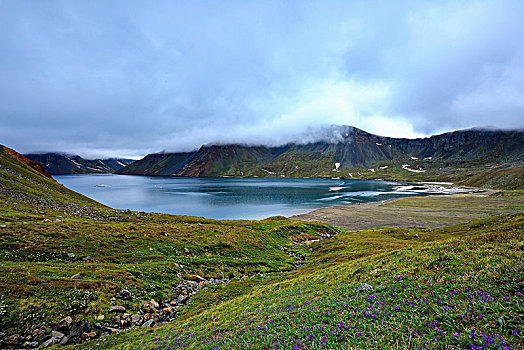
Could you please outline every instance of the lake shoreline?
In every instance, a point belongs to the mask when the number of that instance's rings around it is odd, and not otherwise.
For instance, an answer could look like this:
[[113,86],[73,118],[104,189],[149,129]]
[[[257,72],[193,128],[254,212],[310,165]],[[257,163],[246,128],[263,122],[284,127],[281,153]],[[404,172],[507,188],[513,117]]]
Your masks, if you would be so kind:
[[465,222],[478,218],[506,213],[512,213],[524,210],[524,196],[499,196],[497,191],[487,190],[460,194],[407,197],[388,200],[378,203],[372,203],[354,204],[320,208],[304,214],[291,216],[290,219],[305,221],[317,221],[350,230],[359,230],[380,227],[397,227],[404,228],[425,227],[429,228],[436,227],[443,227]]

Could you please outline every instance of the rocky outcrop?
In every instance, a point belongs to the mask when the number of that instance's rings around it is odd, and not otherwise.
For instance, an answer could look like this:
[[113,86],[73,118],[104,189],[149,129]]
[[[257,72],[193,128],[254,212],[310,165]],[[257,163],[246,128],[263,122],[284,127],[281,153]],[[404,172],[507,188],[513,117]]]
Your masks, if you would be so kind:
[[[74,322],[72,317],[68,316],[61,320],[48,324],[44,323],[31,326],[26,332],[6,333],[0,333],[0,349],[10,349],[48,347],[58,344],[62,345],[79,344],[94,339],[116,333],[131,327],[147,328],[169,322],[177,315],[178,309],[185,306],[193,295],[208,285],[229,283],[228,279],[205,278],[200,276],[194,276],[192,280],[181,280],[173,283],[171,300],[156,301],[154,299],[138,302],[138,311],[128,310],[125,306],[115,305],[110,306],[107,312],[108,316],[102,315],[97,316],[94,323],[90,323],[86,318]],[[127,290],[123,289],[116,295],[115,300],[132,300],[131,295]]]

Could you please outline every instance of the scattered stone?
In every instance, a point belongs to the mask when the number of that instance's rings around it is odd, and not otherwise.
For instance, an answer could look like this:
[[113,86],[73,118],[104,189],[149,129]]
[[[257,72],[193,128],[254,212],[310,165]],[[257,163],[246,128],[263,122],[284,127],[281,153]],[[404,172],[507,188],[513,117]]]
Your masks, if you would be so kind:
[[62,339],[65,335],[64,333],[57,331],[52,331],[51,333],[52,337],[58,339],[58,340]]
[[184,248],[184,252],[187,253],[189,253],[189,249],[188,248]]
[[74,258],[75,256],[75,254],[73,253],[67,253],[67,256],[70,258]]
[[128,300],[132,299],[132,295],[131,292],[125,289],[122,289],[117,296],[117,298],[124,300]]
[[82,335],[82,334],[90,331],[91,327],[89,323],[86,319],[82,320],[72,324],[70,332],[70,337],[74,337]]
[[167,308],[163,308],[163,310],[162,310],[164,314],[164,315],[168,315],[172,313],[173,309],[170,307],[165,307]]
[[105,317],[104,315],[99,315],[97,318],[98,321],[103,321]]
[[195,275],[194,277],[197,281],[201,282],[205,282],[206,280],[206,279],[198,275]]
[[91,257],[89,256],[85,256],[87,257],[83,257],[82,260],[82,261],[86,261],[90,260]]
[[27,345],[29,346],[27,347],[34,348],[38,347],[38,342],[34,341],[35,342],[31,342]]
[[96,337],[96,332],[86,332],[81,335],[82,339],[91,339]]
[[122,306],[112,306],[110,307],[108,312],[120,312],[124,313],[126,310],[126,308]]
[[5,228],[8,226],[6,225],[0,225],[0,228]]
[[418,238],[420,236],[418,234],[414,234],[414,238]]
[[71,325],[73,320],[72,319],[70,316],[67,316],[67,317],[61,320],[58,325],[57,329],[62,331],[67,332],[69,329]]
[[54,222],[61,222],[63,221],[59,219],[55,219]]
[[139,322],[140,320],[140,315],[136,314],[133,314],[131,317],[131,322],[135,324]]
[[79,273],[76,274],[70,277],[72,279],[79,279],[81,278],[81,274]]
[[145,323],[141,325],[141,327],[146,328],[151,327],[153,326],[155,321],[154,319],[151,319],[145,322]]
[[366,283],[363,283],[359,285],[356,290],[357,293],[362,292],[374,291],[373,290],[373,286],[370,285]]
[[153,299],[151,299],[150,304],[153,308],[157,308],[158,310],[159,306],[158,302],[157,302]]
[[49,347],[58,343],[60,341],[57,339],[52,337],[50,338],[44,342],[43,342],[41,346],[45,348]]
[[51,220],[46,218],[42,220],[43,223],[47,223],[52,221]]
[[68,343],[69,339],[67,336],[64,336],[60,342],[60,345],[66,345]]

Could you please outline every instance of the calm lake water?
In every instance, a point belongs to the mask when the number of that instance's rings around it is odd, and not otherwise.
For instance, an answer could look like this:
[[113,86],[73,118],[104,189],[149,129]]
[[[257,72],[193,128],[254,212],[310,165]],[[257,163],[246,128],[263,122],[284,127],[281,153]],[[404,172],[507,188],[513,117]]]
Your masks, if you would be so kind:
[[83,194],[113,208],[198,216],[217,219],[260,219],[276,215],[289,216],[307,212],[320,207],[358,203],[374,202],[406,196],[427,195],[427,190],[422,187],[406,187],[399,183],[373,180],[356,180],[268,178],[195,178],[135,176],[106,174],[54,175],[58,182],[73,190]]

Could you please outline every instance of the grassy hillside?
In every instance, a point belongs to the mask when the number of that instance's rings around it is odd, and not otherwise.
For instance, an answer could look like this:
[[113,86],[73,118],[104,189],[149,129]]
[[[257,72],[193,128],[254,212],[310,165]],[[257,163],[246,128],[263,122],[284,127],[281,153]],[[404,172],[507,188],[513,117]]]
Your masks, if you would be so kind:
[[[66,189],[2,150],[0,161],[0,349],[66,344],[79,349],[166,349],[189,348],[218,349],[307,348],[344,349],[408,349],[423,348],[512,349],[524,347],[524,275],[521,267],[524,262],[524,212],[507,213],[442,228],[378,228],[346,232],[326,224],[275,217],[260,221],[221,221],[192,217],[113,210]],[[520,210],[523,204],[521,191],[499,193],[484,203],[497,203],[499,210]],[[436,204],[428,201],[415,206],[429,209]],[[459,201],[456,211],[469,206]],[[407,199],[407,206],[415,205]]]
[[[179,282],[196,281],[204,284],[262,274],[273,274],[294,269],[297,259],[292,253],[294,242],[320,238],[324,234],[337,234],[339,230],[325,224],[305,223],[277,217],[261,221],[216,221],[202,218],[113,210],[65,188],[19,161],[21,155],[11,156],[12,151],[0,153],[0,318],[0,333],[7,331],[8,335],[0,334],[0,344],[22,345],[36,340],[40,343],[51,336],[43,332],[55,323],[68,316],[75,322],[89,321],[91,331],[100,316],[108,320],[87,337],[94,337],[109,331],[130,326],[110,318],[109,307],[114,305],[125,307],[127,312],[139,316],[144,301],[157,300],[160,304],[160,312],[150,314],[159,322],[164,318],[173,317],[185,301],[174,305],[167,315],[162,308],[172,303],[172,286]],[[70,342],[79,342],[86,339],[77,337]],[[125,289],[127,297],[118,300]],[[22,337],[14,337],[20,333],[30,334]],[[36,329],[37,335],[29,336]]]
[[124,349],[162,349],[191,348],[214,349],[311,348],[442,349],[518,349],[524,347],[523,250],[524,215],[520,213],[495,217],[435,230],[378,229],[343,233],[331,239],[303,247],[303,253],[308,255],[308,263],[298,271],[265,280],[247,280],[210,288],[193,300],[174,323],[160,327],[153,332],[139,329],[87,344],[81,348]]

